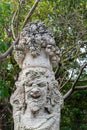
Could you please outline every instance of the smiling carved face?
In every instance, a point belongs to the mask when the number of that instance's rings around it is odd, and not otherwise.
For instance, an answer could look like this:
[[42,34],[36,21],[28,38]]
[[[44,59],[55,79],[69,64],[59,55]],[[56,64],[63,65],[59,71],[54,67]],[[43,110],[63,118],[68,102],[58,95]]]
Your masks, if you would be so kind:
[[26,97],[26,102],[28,106],[29,109],[33,112],[39,111],[39,110],[44,108],[46,104],[47,89],[47,82],[42,79],[36,79],[38,80],[30,81],[26,87],[25,85]]

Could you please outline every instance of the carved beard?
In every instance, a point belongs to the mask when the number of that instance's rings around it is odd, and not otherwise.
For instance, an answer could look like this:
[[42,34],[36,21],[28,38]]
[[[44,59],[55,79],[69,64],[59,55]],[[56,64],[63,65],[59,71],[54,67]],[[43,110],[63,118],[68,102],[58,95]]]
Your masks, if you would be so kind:
[[29,104],[31,112],[34,113],[40,110],[42,105],[38,104],[38,101],[34,102],[36,101],[33,101]]
[[31,112],[35,113],[36,112],[45,107],[46,101],[44,98],[40,97],[37,99],[35,99],[31,98],[30,101],[28,101]]
[[36,98],[32,97],[29,93],[27,101],[28,107],[29,109],[30,107],[31,112],[35,113],[35,112],[39,111],[39,110],[44,108],[46,104],[46,97],[44,95],[40,95],[36,97],[38,98],[34,97]]

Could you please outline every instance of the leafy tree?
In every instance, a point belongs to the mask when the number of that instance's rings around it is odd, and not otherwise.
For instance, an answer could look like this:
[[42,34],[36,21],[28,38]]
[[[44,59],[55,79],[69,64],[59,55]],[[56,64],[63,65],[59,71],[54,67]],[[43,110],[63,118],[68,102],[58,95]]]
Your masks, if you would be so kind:
[[86,130],[87,128],[87,112],[85,109],[87,106],[86,102],[87,90],[81,91],[84,89],[87,89],[87,1],[85,0],[65,0],[67,1],[59,0],[35,0],[37,1],[32,0],[28,1],[29,0],[23,1],[25,0],[1,0],[0,3],[0,116],[1,114],[0,123],[0,129],[3,130],[12,130],[13,128],[12,114],[12,110],[9,102],[11,93],[13,92],[15,88],[13,87],[16,80],[17,80],[20,69],[14,59],[14,55],[12,49],[13,49],[13,45],[17,43],[19,38],[20,33],[23,28],[27,22],[36,20],[40,20],[45,22],[52,32],[53,32],[56,43],[60,51],[59,58],[60,56],[60,61],[58,67],[54,68],[56,79],[58,80],[60,89],[64,96],[65,103],[64,107],[62,111],[61,130]]

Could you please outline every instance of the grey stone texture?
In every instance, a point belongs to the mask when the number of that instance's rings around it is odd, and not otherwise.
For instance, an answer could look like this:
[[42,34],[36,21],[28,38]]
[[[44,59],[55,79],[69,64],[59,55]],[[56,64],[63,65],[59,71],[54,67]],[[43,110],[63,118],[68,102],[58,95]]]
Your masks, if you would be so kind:
[[16,88],[15,92],[12,95],[10,101],[13,107],[14,128],[14,130],[59,130],[60,122],[60,117],[61,109],[63,102],[63,98],[60,92],[59,93],[58,83],[55,79],[55,76],[53,70],[52,72],[52,67],[58,65],[59,59],[59,49],[55,46],[55,41],[51,33],[45,25],[45,24],[39,21],[35,21],[35,22],[27,24],[20,34],[20,38],[18,43],[14,47],[14,53],[15,59],[19,65],[22,69],[22,70],[19,75],[19,77],[15,84]]

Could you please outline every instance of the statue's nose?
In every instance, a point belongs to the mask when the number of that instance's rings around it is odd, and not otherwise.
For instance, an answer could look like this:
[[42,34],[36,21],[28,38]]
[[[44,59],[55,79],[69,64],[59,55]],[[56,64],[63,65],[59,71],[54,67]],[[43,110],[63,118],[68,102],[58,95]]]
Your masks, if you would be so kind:
[[40,91],[38,87],[34,87],[31,91],[30,95],[34,98],[39,98],[41,94],[40,95]]
[[39,89],[36,87],[32,89],[31,92],[35,94],[39,93]]

